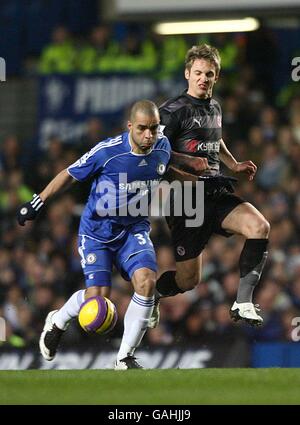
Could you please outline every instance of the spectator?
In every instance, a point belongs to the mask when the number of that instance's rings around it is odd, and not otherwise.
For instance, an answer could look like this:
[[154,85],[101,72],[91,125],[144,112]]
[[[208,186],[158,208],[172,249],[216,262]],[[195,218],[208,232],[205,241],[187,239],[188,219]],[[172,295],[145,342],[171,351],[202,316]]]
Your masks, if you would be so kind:
[[43,49],[39,65],[39,69],[42,74],[53,74],[51,73],[70,74],[76,70],[76,50],[72,39],[68,30],[64,26],[59,26],[53,30],[52,37],[52,42],[47,46]]

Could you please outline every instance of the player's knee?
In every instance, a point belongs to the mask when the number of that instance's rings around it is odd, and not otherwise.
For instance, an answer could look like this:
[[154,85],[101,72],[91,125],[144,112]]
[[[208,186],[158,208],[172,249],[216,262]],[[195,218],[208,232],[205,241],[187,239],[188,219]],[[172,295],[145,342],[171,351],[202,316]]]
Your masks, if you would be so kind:
[[87,299],[96,296],[102,296],[109,297],[110,293],[110,287],[96,286],[90,286],[92,287],[88,287],[85,291],[85,299]]
[[248,224],[248,228],[245,236],[248,238],[264,238],[268,237],[270,230],[270,225],[268,221],[263,217],[259,217],[255,216]]
[[155,277],[147,275],[146,275],[137,282],[135,286],[135,291],[140,295],[148,297],[152,296],[154,293],[155,288],[156,284],[156,281]]
[[270,224],[265,218],[262,220],[261,229],[261,233],[263,237],[268,237],[270,232]]

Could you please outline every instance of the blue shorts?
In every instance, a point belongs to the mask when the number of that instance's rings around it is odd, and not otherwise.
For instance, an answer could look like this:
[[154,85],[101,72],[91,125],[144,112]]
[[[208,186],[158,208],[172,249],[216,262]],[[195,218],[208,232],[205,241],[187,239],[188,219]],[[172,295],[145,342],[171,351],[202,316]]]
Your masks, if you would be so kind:
[[132,229],[126,232],[124,236],[118,240],[106,243],[101,242],[85,235],[80,235],[78,239],[78,250],[81,257],[81,263],[87,287],[94,286],[111,286],[111,277],[113,264],[118,269],[124,279],[130,281],[135,271],[141,268],[148,268],[156,272],[157,270],[156,256],[152,242],[147,231],[143,230],[136,233]]

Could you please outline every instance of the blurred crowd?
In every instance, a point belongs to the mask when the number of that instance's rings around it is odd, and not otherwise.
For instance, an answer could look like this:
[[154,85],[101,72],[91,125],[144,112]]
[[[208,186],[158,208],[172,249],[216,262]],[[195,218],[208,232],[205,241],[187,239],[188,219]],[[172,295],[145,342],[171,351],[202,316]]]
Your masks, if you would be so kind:
[[291,84],[290,69],[292,59],[300,55],[298,39],[300,34],[299,30],[289,31],[278,31],[263,24],[257,31],[246,33],[225,33],[163,36],[156,33],[153,26],[146,24],[111,25],[102,23],[92,27],[90,31],[83,34],[74,34],[65,26],[59,25],[52,30],[50,42],[44,45],[38,56],[28,57],[24,64],[24,70],[30,75],[68,74],[101,75],[122,74],[151,76],[158,80],[163,81],[173,78],[182,78],[185,55],[188,49],[193,45],[208,43],[218,48],[222,63],[222,74],[226,76],[226,89],[231,90],[237,83],[240,75],[247,79],[252,88],[261,89],[271,102],[275,102],[276,106],[284,107],[295,93],[300,94],[300,90],[297,85]]
[[[227,33],[188,35],[175,35],[163,36],[156,33],[150,25],[129,25],[120,32],[110,25],[99,24],[91,29],[90,33],[83,37],[74,36],[65,26],[59,26],[53,29],[50,43],[43,48],[33,71],[44,75],[55,74],[103,74],[122,73],[134,75],[148,75],[160,80],[181,77],[186,52],[192,45],[204,43],[212,44],[218,48],[221,57],[223,74],[230,75],[226,82],[231,86],[235,79],[235,72],[246,64],[248,69],[251,63],[250,71],[254,72],[258,78],[258,84],[268,91],[268,95],[272,95],[271,90],[276,71],[274,68],[281,45],[273,32],[262,27],[257,34]],[[263,64],[261,54],[265,49]],[[261,47],[257,50],[257,41]]]
[[[223,338],[247,337],[249,341],[291,341],[292,318],[300,316],[300,96],[289,96],[281,107],[276,104],[277,94],[271,72],[275,56],[266,57],[263,68],[259,61],[259,50],[255,53],[255,40],[230,37],[219,35],[212,40],[223,51],[224,63],[220,81],[216,86],[216,95],[223,108],[223,137],[229,148],[238,160],[252,159],[258,166],[257,176],[252,183],[240,177],[236,192],[257,207],[271,224],[268,262],[255,295],[255,302],[260,305],[265,324],[260,328],[252,328],[233,323],[229,316],[229,308],[235,299],[239,280],[238,260],[244,241],[236,237],[229,238],[213,237],[205,250],[202,283],[192,291],[161,301],[161,324],[146,334],[144,344],[157,345],[200,345]],[[88,195],[90,182],[74,184],[70,190],[50,201],[35,222],[28,222],[24,228],[16,224],[16,210],[20,204],[30,199],[33,193],[39,193],[54,176],[105,137],[112,136],[117,129],[108,128],[100,118],[94,117],[87,122],[85,136],[67,145],[57,138],[51,138],[43,150],[33,150],[29,143],[11,134],[2,140],[0,146],[0,315],[6,319],[8,340],[5,344],[20,347],[36,345],[46,316],[49,311],[60,307],[73,292],[85,286],[77,246],[77,231],[81,212]],[[68,66],[85,66],[79,71],[96,72],[108,66],[116,66],[119,72],[125,65],[136,72],[147,72],[158,59],[153,39],[143,41],[130,34],[120,46],[111,40],[108,26],[95,28],[91,34],[90,45],[80,45],[81,56],[86,58],[74,65],[72,58],[79,56],[64,27],[56,29],[53,36],[53,44],[43,50],[39,66],[43,73],[55,72],[55,46],[63,46],[65,66],[60,72],[74,72]],[[116,328],[107,338],[98,337],[97,345],[109,339],[112,344],[117,344],[122,335],[123,318],[132,293],[131,286],[115,271],[113,277],[112,301],[116,304],[119,318]],[[175,267],[168,231],[164,218],[152,219],[151,237],[156,248],[159,274]],[[170,65],[160,69],[158,77],[169,78],[182,67],[184,54],[189,45],[185,39],[182,46],[170,38],[165,53],[160,56]],[[88,338],[74,321],[65,339],[71,344],[87,343]],[[135,61],[127,62],[126,49],[130,50]],[[112,54],[114,61],[104,60],[107,54]],[[152,99],[160,104],[164,99]],[[247,62],[252,56],[251,67]]]
[[[232,86],[237,80],[237,70],[247,73],[250,79],[256,74],[256,84],[264,88],[268,96],[274,96],[274,90],[287,83],[288,75],[284,70],[290,66],[291,58],[298,55],[296,42],[287,43],[287,34],[281,34],[264,25],[255,33],[174,35],[164,36],[157,34],[151,24],[98,23],[94,20],[88,30],[80,32],[78,28],[55,21],[53,28],[45,27],[40,35],[35,29],[40,19],[28,26],[32,34],[19,40],[4,39],[0,47],[0,56],[7,59],[7,76],[32,76],[57,74],[66,75],[74,74],[99,75],[121,74],[151,76],[161,81],[182,76],[185,53],[194,44],[206,43],[214,45],[219,49],[222,61],[222,72],[227,75],[227,85]],[[286,88],[280,96],[280,101],[285,102],[292,94]],[[4,27],[8,20],[1,16],[4,12],[0,10],[0,26]],[[296,29],[293,34],[293,38],[299,39],[299,34]],[[23,34],[18,26],[16,32],[20,32],[19,37]],[[9,21],[15,30],[17,25]],[[16,45],[20,46],[19,51],[15,51]]]
[[[50,43],[42,49],[37,69],[41,74],[57,73],[61,74],[80,73],[111,73],[150,74],[160,78],[170,78],[177,74],[182,67],[186,51],[191,44],[207,41],[212,37],[207,35],[191,36],[161,36],[152,31],[151,26],[129,25],[119,34],[110,24],[99,24],[91,29],[90,33],[84,37],[74,37],[65,26],[56,27],[53,31]],[[228,70],[233,69],[241,58],[239,57],[243,50],[238,48],[246,44],[246,39],[240,35],[236,37],[221,34],[213,36],[214,43],[218,44],[223,61],[223,69]]]

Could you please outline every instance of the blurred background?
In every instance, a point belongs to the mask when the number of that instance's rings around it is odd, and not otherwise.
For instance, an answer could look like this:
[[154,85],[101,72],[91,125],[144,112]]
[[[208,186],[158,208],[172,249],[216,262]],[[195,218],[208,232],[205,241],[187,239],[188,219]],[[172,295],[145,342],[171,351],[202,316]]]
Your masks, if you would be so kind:
[[[89,191],[90,182],[76,185],[69,191],[51,201],[35,222],[22,227],[16,224],[16,211],[19,205],[41,190],[54,176],[102,139],[116,135],[125,129],[129,106],[137,99],[148,98],[160,105],[166,98],[179,94],[186,86],[183,76],[185,52],[193,45],[205,42],[218,47],[222,58],[221,76],[214,94],[223,107],[224,141],[238,160],[253,160],[259,168],[254,183],[240,178],[236,193],[256,206],[271,223],[268,263],[254,297],[262,310],[264,324],[260,329],[232,323],[228,311],[235,298],[239,280],[238,260],[243,244],[240,238],[213,237],[204,253],[203,283],[192,291],[162,301],[160,327],[148,331],[137,354],[150,367],[231,367],[300,366],[300,335],[297,326],[300,322],[300,8],[299,1],[287,0],[283,6],[279,0],[243,1],[202,0],[138,2],[134,0],[99,1],[95,0],[2,0],[0,10],[0,56],[6,60],[6,78],[0,84],[0,315],[6,322],[6,341],[0,341],[0,369],[105,367],[112,362],[123,332],[123,318],[132,293],[131,285],[114,272],[112,299],[118,308],[119,320],[114,332],[105,337],[84,334],[75,321],[64,336],[60,352],[52,364],[44,364],[38,352],[38,340],[47,312],[61,306],[72,293],[84,286],[77,246],[77,231],[81,212]],[[157,32],[156,23],[164,21],[185,21],[205,19],[223,19],[253,17],[259,22],[256,31],[220,32],[203,33],[200,24],[198,32],[166,35]],[[152,220],[152,240],[156,246],[159,274],[175,266],[167,226],[163,218]]]

